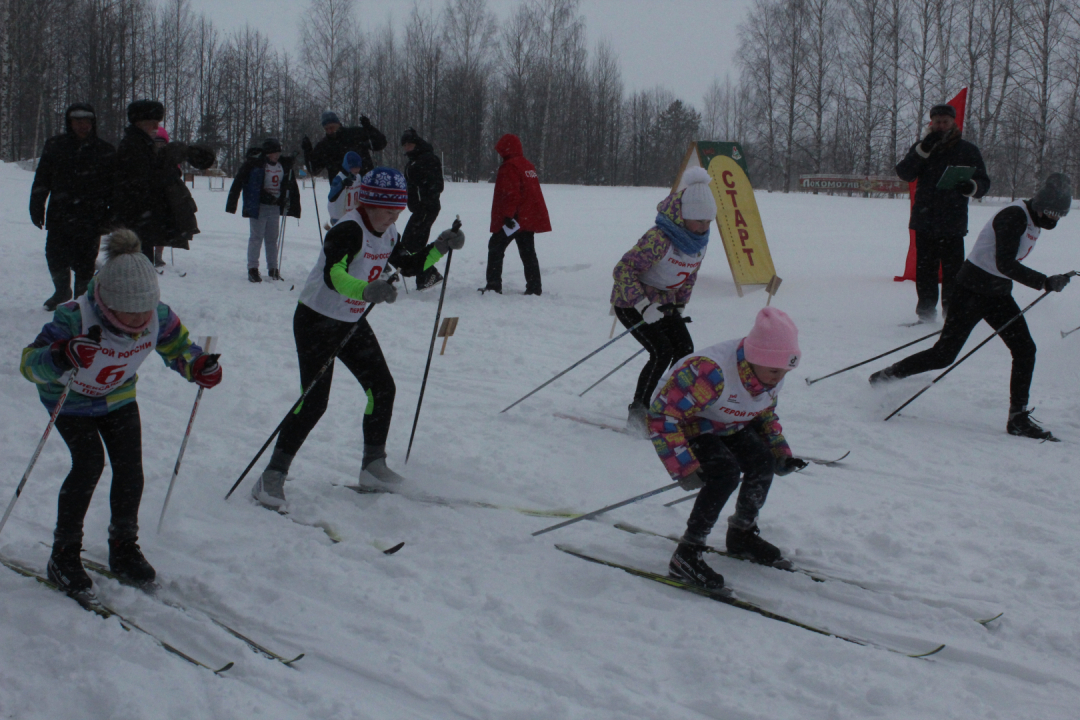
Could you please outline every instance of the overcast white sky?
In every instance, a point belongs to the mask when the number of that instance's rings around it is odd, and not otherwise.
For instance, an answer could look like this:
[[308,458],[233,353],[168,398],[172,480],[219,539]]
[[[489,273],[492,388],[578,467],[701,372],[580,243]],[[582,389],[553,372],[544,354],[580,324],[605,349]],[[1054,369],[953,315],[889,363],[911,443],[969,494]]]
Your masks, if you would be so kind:
[[[714,77],[737,76],[734,54],[737,47],[736,27],[743,19],[752,0],[582,0],[581,11],[586,20],[590,52],[600,38],[609,40],[620,58],[627,93],[661,84],[683,99],[699,107],[705,91]],[[218,28],[227,33],[243,27],[246,22],[269,35],[278,48],[286,48],[295,55],[302,15],[309,4],[303,0],[192,0],[192,8],[209,16]],[[389,20],[398,28],[402,27],[414,4],[405,0],[358,0],[359,15],[364,28],[384,27]],[[488,0],[489,7],[500,20],[508,17],[521,0]],[[421,7],[442,8],[446,0],[416,0]]]

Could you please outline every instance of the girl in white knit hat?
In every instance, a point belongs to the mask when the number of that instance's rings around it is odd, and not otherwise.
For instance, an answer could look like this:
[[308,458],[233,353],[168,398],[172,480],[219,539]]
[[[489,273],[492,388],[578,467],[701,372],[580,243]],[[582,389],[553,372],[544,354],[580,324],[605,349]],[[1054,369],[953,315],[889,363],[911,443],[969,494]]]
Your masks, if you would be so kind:
[[633,330],[632,334],[649,353],[649,359],[639,376],[633,400],[629,407],[627,428],[636,434],[646,437],[646,408],[649,396],[661,376],[676,359],[693,352],[694,345],[681,312],[689,301],[709,240],[711,222],[718,210],[710,186],[711,177],[702,167],[686,169],[683,178],[684,188],[670,194],[658,204],[655,223],[621,259],[614,268],[614,284],[611,300],[616,316],[625,327],[631,328],[644,320],[646,324]]
[[807,462],[792,455],[776,414],[777,399],[786,373],[798,366],[801,357],[797,329],[786,313],[768,306],[760,311],[748,336],[719,343],[677,361],[652,395],[648,411],[648,424],[653,445],[670,476],[687,490],[701,489],[688,520],[686,530],[668,565],[671,576],[711,589],[722,589],[724,580],[702,558],[706,540],[731,494],[741,485],[733,514],[729,517],[726,539],[727,553],[782,568],[791,567],[777,547],[760,538],[756,518],[766,500],[774,474],[782,475],[804,468]]
[[53,319],[22,353],[21,374],[37,385],[40,399],[50,413],[54,411],[70,379],[70,390],[54,425],[71,452],[72,467],[60,490],[52,554],[47,567],[48,576],[70,595],[92,595],[92,583],[81,563],[83,521],[104,465],[107,450],[113,474],[110,497],[109,562],[114,573],[138,584],[152,583],[157,575],[138,547],[138,514],[143,487],[140,413],[136,400],[137,369],[155,350],[169,367],[189,381],[210,389],[219,383],[223,374],[215,356],[189,341],[188,332],[173,311],[160,300],[157,275],[149,259],[141,251],[141,241],[133,231],[121,229],[106,237],[106,261],[81,298],[58,306]]

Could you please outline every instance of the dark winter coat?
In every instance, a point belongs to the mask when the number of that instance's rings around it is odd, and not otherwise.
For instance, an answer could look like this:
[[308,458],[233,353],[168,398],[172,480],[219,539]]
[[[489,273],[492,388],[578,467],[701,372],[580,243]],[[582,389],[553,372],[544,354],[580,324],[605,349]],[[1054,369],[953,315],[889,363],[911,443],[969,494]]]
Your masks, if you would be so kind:
[[71,113],[77,110],[94,111],[90,105],[80,103],[68,106],[65,116],[65,133],[49,138],[45,143],[34,179],[30,199],[30,216],[36,226],[47,225],[49,230],[65,233],[98,235],[108,228],[109,221],[109,205],[113,189],[116,149],[110,144],[96,136],[96,118],[86,140],[80,140],[71,129]]
[[[226,205],[226,212],[235,213],[241,192],[243,197],[242,216],[246,218],[258,218],[265,175],[266,158],[261,148],[252,148],[248,151],[247,158],[237,173],[229,192]],[[300,194],[296,178],[292,170],[295,164],[295,156],[280,156],[279,161],[285,171],[286,183],[277,199],[278,208],[284,207],[286,193],[288,197],[288,207],[286,215],[297,218],[301,218]]]
[[918,142],[912,145],[904,159],[895,167],[898,177],[907,182],[918,181],[910,217],[909,228],[920,232],[928,232],[938,237],[967,235],[968,229],[968,197],[957,189],[940,190],[936,187],[947,166],[968,166],[976,168],[972,179],[978,187],[972,197],[981,198],[988,192],[991,182],[978,148],[968,141],[958,138],[951,142],[946,141],[933,149],[927,159],[917,153]]
[[371,155],[372,151],[380,151],[385,148],[387,141],[385,135],[371,124],[367,123],[360,126],[341,127],[334,136],[324,136],[314,147],[310,157],[305,158],[314,174],[328,168],[330,176],[337,173],[342,166],[345,154],[350,151],[358,152],[363,161],[363,175],[375,167]]
[[138,234],[144,246],[163,246],[187,248],[188,243],[174,218],[170,203],[170,195],[181,197],[184,183],[177,170],[176,160],[167,157],[168,153],[156,150],[154,139],[134,125],[127,125],[124,137],[117,150],[116,183],[112,206],[114,221],[117,225],[129,228]]
[[528,232],[541,233],[551,231],[550,220],[535,167],[524,156],[520,140],[516,135],[506,134],[497,142],[495,149],[503,159],[496,178],[491,215],[490,232],[494,233],[504,226],[504,218],[514,218],[520,225],[520,229]]
[[444,183],[442,165],[431,144],[422,139],[418,139],[413,150],[406,153],[408,160],[403,172],[407,181],[408,193],[407,205],[411,213],[426,211],[436,214],[441,210],[440,195],[444,188]]

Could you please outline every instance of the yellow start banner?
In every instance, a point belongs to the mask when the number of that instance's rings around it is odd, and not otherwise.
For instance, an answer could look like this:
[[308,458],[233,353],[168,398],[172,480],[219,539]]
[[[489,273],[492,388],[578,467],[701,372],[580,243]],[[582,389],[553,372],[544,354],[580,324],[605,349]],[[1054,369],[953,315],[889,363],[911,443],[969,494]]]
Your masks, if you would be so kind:
[[710,186],[717,204],[717,223],[739,297],[743,295],[743,285],[759,285],[776,288],[779,283],[773,283],[775,271],[753,190],[745,168],[745,160],[738,143],[700,142],[690,143],[676,186],[677,190],[687,167],[699,166],[705,168],[713,180]]

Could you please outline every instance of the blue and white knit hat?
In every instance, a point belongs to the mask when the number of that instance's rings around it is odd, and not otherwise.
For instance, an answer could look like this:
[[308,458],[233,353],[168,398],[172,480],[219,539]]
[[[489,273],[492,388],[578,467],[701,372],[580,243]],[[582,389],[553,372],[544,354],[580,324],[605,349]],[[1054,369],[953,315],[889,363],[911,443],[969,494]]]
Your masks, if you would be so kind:
[[405,209],[407,202],[407,184],[403,175],[397,169],[379,166],[375,168],[363,176],[360,187],[359,200],[364,205],[397,209]]

